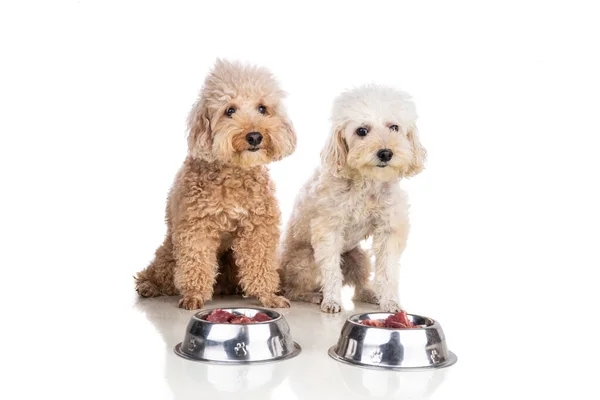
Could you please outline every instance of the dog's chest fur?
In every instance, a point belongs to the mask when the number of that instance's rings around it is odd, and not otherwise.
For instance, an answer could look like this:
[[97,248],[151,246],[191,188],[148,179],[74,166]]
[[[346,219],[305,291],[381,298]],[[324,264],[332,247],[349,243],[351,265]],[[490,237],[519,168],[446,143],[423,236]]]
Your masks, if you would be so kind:
[[344,251],[349,250],[356,246],[360,241],[371,235],[376,224],[383,218],[384,211],[387,205],[389,196],[389,185],[377,182],[367,182],[357,183],[353,182],[349,186],[348,192],[344,196],[344,201],[343,206],[344,212],[343,216],[344,220]]
[[212,184],[212,191],[216,193],[221,203],[221,212],[233,221],[239,221],[249,216],[250,213],[264,213],[266,205],[270,203],[270,199],[273,195],[273,188],[267,173],[266,169],[254,169],[250,171],[237,168],[223,170],[220,175]]
[[224,247],[230,242],[233,234],[244,224],[244,220],[260,215],[278,215],[278,210],[274,195],[274,188],[269,178],[268,171],[265,167],[242,168],[231,166],[214,164],[188,159],[182,171],[184,183],[173,187],[171,214],[174,219],[183,218],[196,218],[209,220],[212,231],[220,231]]

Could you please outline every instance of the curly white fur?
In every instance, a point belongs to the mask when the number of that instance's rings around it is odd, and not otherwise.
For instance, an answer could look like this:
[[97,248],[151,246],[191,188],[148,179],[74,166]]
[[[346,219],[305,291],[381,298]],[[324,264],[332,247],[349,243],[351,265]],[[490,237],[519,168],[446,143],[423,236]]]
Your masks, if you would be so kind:
[[[408,94],[384,86],[368,85],[341,94],[333,103],[332,130],[322,154],[322,164],[301,190],[288,226],[282,252],[282,270],[283,288],[290,299],[320,303],[323,312],[339,312],[341,308],[341,290],[344,283],[355,287],[355,299],[379,304],[382,310],[393,312],[401,310],[398,293],[398,263],[406,244],[409,226],[407,197],[398,184],[400,178],[417,175],[424,167],[426,152],[419,142],[415,108]],[[360,247],[361,240],[373,236],[373,252],[375,256],[375,279],[371,288],[369,277],[372,268],[368,256]],[[390,160],[384,162],[377,153],[385,149],[394,152]],[[366,129],[367,135],[358,135],[359,128]]]

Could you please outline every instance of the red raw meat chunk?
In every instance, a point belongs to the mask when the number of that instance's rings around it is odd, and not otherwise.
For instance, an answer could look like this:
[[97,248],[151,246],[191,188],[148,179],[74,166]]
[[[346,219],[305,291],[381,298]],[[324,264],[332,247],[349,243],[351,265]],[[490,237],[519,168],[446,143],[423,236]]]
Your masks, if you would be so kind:
[[384,325],[388,328],[412,328],[413,326],[412,322],[408,318],[407,314],[403,311],[401,311],[396,314],[389,316],[385,321]]
[[412,322],[408,317],[408,316],[405,311],[400,311],[400,312],[396,314],[403,323],[407,328],[411,328],[415,326],[413,324]]
[[258,322],[270,321],[271,319],[267,314],[259,312],[252,318],[247,317],[242,315],[238,315],[230,313],[221,309],[216,309],[209,314],[205,319],[206,321],[214,323],[246,324]]
[[378,320],[364,320],[360,322],[363,325],[374,327],[381,327],[397,329],[418,328],[424,327],[421,325],[414,325],[408,317],[408,315],[403,311],[398,312],[398,313],[391,315],[384,320],[376,319]]
[[251,319],[255,322],[259,322],[270,321],[271,319],[267,314],[260,312],[259,312]]
[[390,328],[399,329],[406,328],[408,327],[398,320],[390,316],[385,320],[384,325],[386,328]]
[[364,320],[360,322],[362,324],[367,326],[376,327],[384,327],[384,321],[379,319],[375,319],[373,320]]
[[229,312],[220,309],[216,309],[210,314],[206,317],[206,321],[216,323],[227,323],[232,319],[236,316],[235,315]]
[[255,322],[251,319],[245,316],[237,316],[235,317],[228,322],[231,324],[250,324]]

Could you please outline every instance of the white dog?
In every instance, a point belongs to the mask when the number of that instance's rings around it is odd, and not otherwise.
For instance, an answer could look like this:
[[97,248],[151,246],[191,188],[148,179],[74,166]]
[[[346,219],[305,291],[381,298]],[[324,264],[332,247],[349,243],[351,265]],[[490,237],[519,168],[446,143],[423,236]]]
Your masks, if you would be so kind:
[[[331,134],[322,153],[322,164],[300,192],[285,237],[282,258],[283,288],[289,299],[320,303],[322,312],[334,313],[341,311],[341,290],[344,283],[355,287],[355,300],[377,304],[387,313],[401,310],[398,294],[398,263],[406,244],[409,226],[407,198],[397,183],[402,178],[418,174],[424,167],[426,152],[419,142],[415,108],[408,94],[387,87],[368,85],[341,94],[334,102]],[[361,240],[373,235],[373,250],[376,259],[374,286],[370,287],[371,262],[360,246]]]

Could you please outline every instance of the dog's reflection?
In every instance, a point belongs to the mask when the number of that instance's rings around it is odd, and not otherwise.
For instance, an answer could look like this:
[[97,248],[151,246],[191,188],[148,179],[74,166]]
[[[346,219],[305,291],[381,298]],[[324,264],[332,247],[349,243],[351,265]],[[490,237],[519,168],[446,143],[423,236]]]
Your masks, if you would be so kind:
[[339,374],[348,390],[360,398],[364,398],[365,396],[410,399],[429,399],[445,380],[447,369],[416,371],[404,372],[375,370],[371,369],[359,368],[343,364],[338,365]]
[[324,359],[322,353],[327,350],[318,349],[312,350],[303,348],[303,353],[297,358],[303,362],[297,363],[289,376],[290,387],[300,398],[319,399],[323,398],[330,399],[358,400],[372,397],[428,400],[444,381],[447,373],[446,369],[404,372],[368,369],[344,364],[329,358]]
[[[177,307],[178,297],[162,297],[151,299],[138,299],[134,308],[140,312],[151,322],[163,339],[165,346],[165,366],[164,375],[175,399],[191,399],[206,398],[217,399],[221,397],[226,397],[232,393],[251,393],[257,391],[261,393],[267,393],[272,389],[278,387],[288,374],[288,362],[247,365],[223,365],[200,363],[183,359],[176,355],[173,350],[174,346],[182,341],[185,331],[193,312],[182,310]],[[247,301],[232,297],[231,306],[242,305],[250,306]]]

